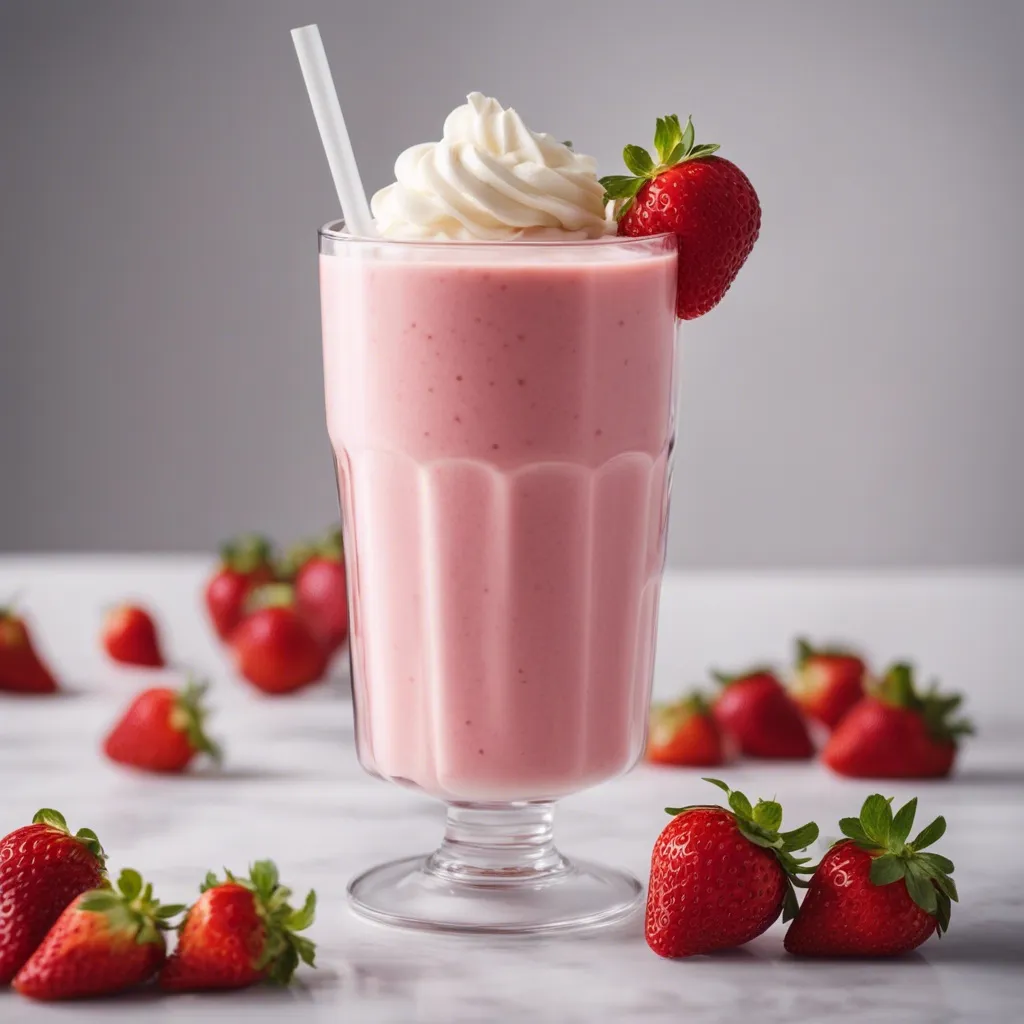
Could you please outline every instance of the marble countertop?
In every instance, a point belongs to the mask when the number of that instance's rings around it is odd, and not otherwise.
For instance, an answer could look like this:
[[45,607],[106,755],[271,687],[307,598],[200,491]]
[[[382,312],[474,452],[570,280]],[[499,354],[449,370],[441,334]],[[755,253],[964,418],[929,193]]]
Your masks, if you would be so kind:
[[[671,576],[665,585],[656,690],[669,695],[709,664],[738,665],[752,656],[781,657],[795,629],[860,637],[878,659],[909,652],[968,694],[982,734],[966,749],[958,777],[950,782],[872,786],[835,778],[817,765],[738,764],[718,773],[750,795],[777,795],[791,824],[818,819],[825,836],[876,787],[901,799],[918,794],[922,819],[944,812],[950,825],[941,850],[954,860],[961,897],[948,935],[897,961],[799,962],[783,953],[781,924],[739,951],[675,962],[661,961],[643,943],[641,918],[587,936],[535,939],[460,938],[392,930],[356,919],[345,904],[345,884],[366,865],[436,846],[444,818],[440,804],[365,776],[355,760],[347,679],[342,674],[291,699],[262,699],[234,677],[197,612],[205,561],[192,558],[0,559],[0,595],[20,591],[44,648],[72,691],[60,700],[0,699],[0,835],[23,823],[40,805],[61,808],[72,825],[96,828],[116,869],[129,864],[143,871],[165,901],[188,901],[208,868],[242,869],[255,858],[273,857],[292,888],[319,892],[319,918],[309,934],[319,944],[318,966],[288,991],[260,989],[230,995],[161,997],[146,994],[71,1006],[42,1006],[0,991],[0,1020],[8,1024],[50,1021],[343,1021],[439,1024],[525,1020],[557,1024],[634,1021],[732,1024],[750,1016],[762,1021],[976,1022],[1017,1020],[1024,995],[1024,891],[1018,869],[1024,836],[1024,708],[1013,670],[1024,663],[1024,575]],[[165,674],[112,669],[95,648],[101,607],[132,595],[159,608],[174,657],[212,678],[213,732],[227,747],[226,767],[173,779],[125,772],[99,757],[97,744],[133,691]],[[700,800],[707,787],[694,772],[644,767],[559,805],[557,835],[563,851],[627,867],[643,878],[666,805]]]

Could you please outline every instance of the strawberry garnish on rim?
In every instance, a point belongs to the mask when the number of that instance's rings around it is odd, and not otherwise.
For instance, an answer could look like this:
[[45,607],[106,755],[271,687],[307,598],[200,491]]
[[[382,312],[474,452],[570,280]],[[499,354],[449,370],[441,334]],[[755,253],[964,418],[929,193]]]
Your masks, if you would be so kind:
[[677,317],[691,320],[711,310],[724,296],[751,251],[760,231],[761,211],[757,195],[747,176],[733,163],[716,155],[718,144],[695,145],[695,131],[690,117],[684,128],[675,114],[657,120],[655,139],[657,163],[643,147],[626,145],[623,157],[630,175],[612,175],[600,179],[607,201],[615,202],[619,235],[638,236],[674,233],[679,245]]

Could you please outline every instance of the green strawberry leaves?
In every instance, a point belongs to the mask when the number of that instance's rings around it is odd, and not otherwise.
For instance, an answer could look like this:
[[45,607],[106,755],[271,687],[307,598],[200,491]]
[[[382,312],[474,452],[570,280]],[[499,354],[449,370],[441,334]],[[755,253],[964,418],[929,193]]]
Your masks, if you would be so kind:
[[933,681],[923,693],[915,687],[913,666],[907,663],[894,663],[887,671],[872,692],[875,697],[885,703],[914,711],[922,716],[929,734],[936,741],[957,743],[961,737],[973,734],[974,726],[969,719],[953,716],[963,702],[962,694],[940,694],[937,681]]
[[92,890],[82,894],[77,903],[77,910],[84,912],[103,914],[110,930],[128,932],[139,945],[161,942],[160,933],[173,927],[169,920],[185,910],[185,905],[162,905],[154,898],[152,885],[144,882],[141,875],[133,869],[125,868],[119,876],[116,887]]
[[623,158],[630,175],[607,175],[599,180],[605,191],[605,202],[617,201],[617,217],[621,218],[629,209],[639,191],[647,182],[656,178],[665,171],[682,163],[710,156],[721,147],[716,144],[694,145],[695,133],[692,118],[688,118],[686,126],[682,127],[676,114],[657,119],[654,140],[654,146],[658,159],[657,163],[643,147],[628,144],[623,151]]
[[[290,905],[291,890],[280,884],[278,869],[272,860],[263,860],[252,864],[248,877],[237,877],[225,869],[226,882],[240,885],[253,893],[257,912],[264,922],[265,936],[263,951],[254,964],[256,970],[266,970],[268,980],[274,984],[287,985],[301,962],[315,968],[315,943],[297,933],[305,930],[314,924],[317,894],[311,889],[301,908],[296,909]],[[206,877],[200,891],[205,892],[222,884],[211,871]]]
[[[753,807],[745,794],[733,790],[721,780],[710,778],[703,779],[722,790],[728,796],[728,803],[740,832],[749,842],[773,852],[783,869],[787,881],[783,907],[783,920],[788,921],[797,915],[798,905],[793,886],[806,887],[808,883],[798,875],[813,872],[814,868],[807,866],[811,858],[807,857],[799,858],[793,855],[817,840],[819,833],[817,823],[810,822],[796,829],[783,833],[778,832],[782,819],[782,806],[774,801],[759,800]],[[667,813],[675,815],[691,808],[666,808]]]
[[240,573],[249,573],[269,564],[273,556],[272,545],[266,537],[253,533],[241,535],[222,545],[220,553],[222,564],[226,567]]
[[841,832],[858,846],[874,855],[870,870],[870,879],[873,885],[884,886],[903,880],[910,898],[923,910],[936,917],[940,937],[949,927],[951,902],[958,902],[957,888],[950,876],[955,868],[952,861],[940,855],[923,851],[942,837],[946,829],[945,819],[940,816],[923,829],[913,841],[908,843],[917,807],[917,798],[912,799],[893,814],[892,799],[873,793],[864,801],[859,818],[842,818],[839,823]]
[[[63,833],[70,835],[70,829],[64,816],[58,811],[51,808],[41,808],[32,818],[32,824],[44,824]],[[73,836],[88,849],[99,862],[101,866],[105,866],[106,855],[95,832],[88,828],[81,828]]]
[[189,743],[193,750],[207,755],[219,764],[222,759],[222,749],[205,733],[205,722],[209,712],[204,703],[204,698],[208,688],[208,683],[200,683],[190,679],[178,695],[171,723],[173,727],[186,733]]

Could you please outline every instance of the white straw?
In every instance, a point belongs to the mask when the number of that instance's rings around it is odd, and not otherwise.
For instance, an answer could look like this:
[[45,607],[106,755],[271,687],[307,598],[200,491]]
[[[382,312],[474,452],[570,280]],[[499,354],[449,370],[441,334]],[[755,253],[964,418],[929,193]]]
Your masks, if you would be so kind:
[[358,236],[371,237],[376,234],[371,215],[318,26],[313,24],[290,31],[348,230]]

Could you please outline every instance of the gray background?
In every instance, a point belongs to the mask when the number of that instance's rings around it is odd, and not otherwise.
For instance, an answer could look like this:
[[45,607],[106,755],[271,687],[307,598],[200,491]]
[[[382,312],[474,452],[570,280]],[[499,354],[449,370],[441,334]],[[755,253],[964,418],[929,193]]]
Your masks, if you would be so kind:
[[614,171],[624,142],[648,142],[656,114],[694,112],[699,141],[719,141],[756,182],[765,211],[762,239],[724,306],[687,329],[671,554],[675,563],[702,566],[999,565],[1024,563],[1024,359],[1021,273],[1024,61],[1024,3],[1007,2],[683,2],[633,6],[619,2],[399,2],[0,0],[0,549],[204,549],[242,527],[259,527],[284,537],[330,523],[336,507],[322,411],[314,228],[337,208],[287,31],[297,24],[320,22],[368,188],[383,186],[402,147],[438,137],[443,117],[474,87],[517,107],[532,127],[569,138]]

